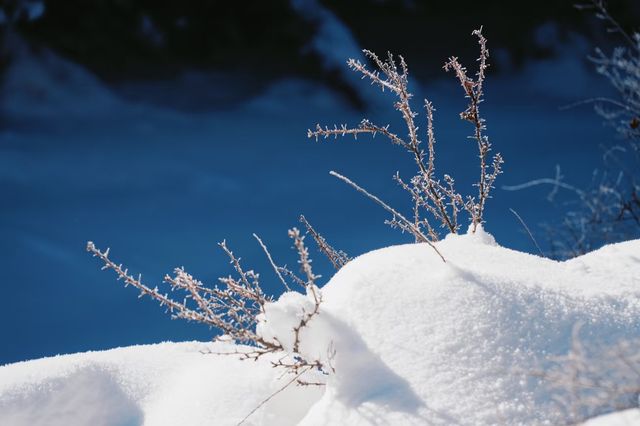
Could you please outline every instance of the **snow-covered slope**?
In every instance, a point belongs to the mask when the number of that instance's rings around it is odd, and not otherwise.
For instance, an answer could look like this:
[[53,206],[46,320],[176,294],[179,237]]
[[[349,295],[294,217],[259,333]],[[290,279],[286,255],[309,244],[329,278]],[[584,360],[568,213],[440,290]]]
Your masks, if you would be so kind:
[[[341,320],[349,331],[363,340],[372,353],[379,356],[388,378],[372,385],[371,377],[381,377],[372,372],[359,376],[360,386],[368,391],[353,403],[340,395],[341,386],[334,386],[310,412],[303,424],[368,424],[372,418],[384,418],[390,424],[534,424],[549,420],[553,424],[561,424],[561,414],[551,399],[549,389],[532,376],[550,356],[567,354],[574,325],[582,324],[580,337],[589,341],[601,340],[605,343],[640,336],[640,240],[609,246],[599,251],[568,262],[560,263],[496,246],[488,234],[449,237],[437,246],[449,262],[443,265],[428,246],[404,245],[371,252],[355,260],[336,275],[325,289],[326,310]],[[340,366],[336,365],[336,378],[341,376]]]
[[[126,347],[100,352],[91,352],[47,358],[0,367],[0,425],[23,426],[78,426],[191,425],[233,425],[239,422],[264,399],[280,387],[280,372],[273,369],[266,358],[261,362],[243,362],[231,356],[216,355],[210,352],[230,352],[233,345],[221,343],[185,342]],[[276,396],[249,420],[248,424],[265,424],[294,425],[303,417],[313,402],[319,398],[321,390],[315,387],[290,388]]]
[[[580,340],[607,345],[623,339],[640,338],[640,240],[613,245],[565,263],[501,248],[482,230],[474,235],[450,236],[437,245],[447,260],[445,265],[428,245],[401,245],[374,251],[353,260],[335,275],[323,289],[321,312],[301,334],[301,353],[328,361],[336,372],[328,376],[326,387],[290,387],[278,394],[245,422],[254,425],[299,425],[564,424],[567,415],[554,402],[550,386],[534,374],[547,366],[550,357],[566,354],[571,346],[572,332],[580,323]],[[264,357],[255,362],[206,353],[232,350],[232,344],[169,343],[37,360],[0,367],[0,424],[23,425],[51,424],[134,425],[212,424],[233,426],[289,380]],[[292,306],[305,304],[303,298],[287,294],[272,306],[271,312],[291,312]],[[287,333],[267,311],[266,322],[273,321],[271,333]]]

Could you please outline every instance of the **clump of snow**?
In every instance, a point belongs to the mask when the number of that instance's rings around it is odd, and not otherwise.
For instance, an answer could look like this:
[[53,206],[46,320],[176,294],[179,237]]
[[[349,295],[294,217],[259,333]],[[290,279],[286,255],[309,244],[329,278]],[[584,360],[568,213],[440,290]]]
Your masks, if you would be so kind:
[[289,352],[293,352],[296,339],[294,329],[299,326],[301,321],[307,313],[312,312],[315,304],[310,295],[304,295],[298,292],[288,291],[281,295],[277,302],[267,303],[264,308],[264,314],[258,315],[257,334],[266,341],[274,343],[280,342],[283,348]]
[[[470,224],[464,237],[469,243],[486,244],[486,245],[497,246],[496,240],[491,234],[485,231],[483,225],[480,224],[476,225]],[[453,234],[448,234],[444,239],[452,239],[459,238],[461,235]],[[475,231],[473,230],[475,225]]]
[[[444,263],[427,244],[409,244],[372,251],[349,262],[323,287],[320,309],[300,331],[297,355],[310,362],[319,360],[326,368],[326,387],[290,386],[278,393],[247,420],[246,425],[310,425],[539,424],[562,424],[568,418],[554,398],[554,388],[536,373],[550,365],[552,358],[568,354],[576,324],[581,324],[580,339],[605,345],[640,336],[640,240],[616,244],[570,261],[558,262],[499,247],[491,235],[479,228],[473,233],[448,237],[436,245],[448,262]],[[201,424],[234,425],[292,378],[270,365],[280,354],[260,358],[257,362],[239,361],[236,357],[200,353],[233,351],[237,347],[230,343],[203,344],[185,343],[130,348],[45,359],[0,367],[0,424],[34,424],[34,414],[56,418],[59,401],[73,401],[90,387],[82,383],[97,382],[96,392],[108,392],[110,396],[76,404],[74,414],[114,419],[114,425],[122,415],[126,424]],[[294,351],[295,328],[314,307],[313,295],[288,292],[266,307],[257,330],[266,341],[276,339],[290,352]],[[589,412],[606,413],[603,405]],[[111,410],[114,405],[123,406],[122,410]]]
[[[333,359],[332,343],[338,333],[330,318],[330,314],[318,315],[311,315],[316,307],[315,297],[320,297],[318,289],[314,289],[316,296],[309,289],[306,294],[290,291],[285,293],[276,301],[265,305],[265,313],[258,316],[257,334],[268,342],[279,342],[288,353],[301,356],[311,364],[318,363],[329,369]],[[309,322],[301,327],[302,320]]]

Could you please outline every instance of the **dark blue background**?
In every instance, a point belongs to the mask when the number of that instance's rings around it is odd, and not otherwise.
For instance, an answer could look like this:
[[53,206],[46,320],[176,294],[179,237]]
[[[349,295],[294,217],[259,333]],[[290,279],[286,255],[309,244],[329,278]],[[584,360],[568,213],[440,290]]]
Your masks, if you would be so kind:
[[[412,240],[383,224],[386,215],[380,208],[328,174],[329,169],[343,173],[393,205],[408,210],[408,199],[390,178],[398,170],[408,178],[414,168],[410,157],[380,137],[318,142],[306,139],[306,130],[318,123],[358,123],[363,116],[382,124],[390,122],[399,134],[405,133],[387,93],[381,94],[364,81],[355,89],[371,102],[364,112],[321,82],[300,77],[281,77],[245,96],[247,81],[231,73],[221,73],[188,89],[168,80],[161,87],[139,81],[116,91],[81,68],[46,52],[35,52],[18,43],[16,59],[6,72],[3,93],[3,125],[0,131],[0,264],[2,269],[0,323],[0,364],[57,354],[171,340],[210,339],[214,331],[198,325],[171,320],[152,300],[137,300],[135,289],[124,289],[111,271],[100,272],[100,263],[84,252],[87,239],[102,248],[111,247],[111,258],[124,263],[153,287],[175,267],[182,266],[208,284],[233,271],[216,243],[224,239],[248,266],[261,272],[265,290],[278,295],[282,290],[250,234],[259,233],[278,262],[294,265],[296,258],[286,234],[302,212],[333,245],[355,256],[377,248]],[[527,58],[522,68],[509,68],[504,61],[501,72],[489,75],[483,107],[491,142],[507,161],[486,212],[487,228],[502,246],[535,253],[533,244],[508,208],[516,209],[544,245],[544,235],[537,224],[557,218],[563,210],[545,200],[548,187],[510,193],[499,187],[553,175],[555,164],[560,164],[568,182],[586,186],[594,169],[601,166],[601,147],[614,142],[614,134],[589,107],[559,110],[565,104],[609,93],[609,86],[583,59],[592,47],[579,36],[562,41],[553,39],[557,55],[546,59]],[[465,138],[473,129],[457,117],[466,104],[452,75],[414,82],[416,110],[427,96],[436,105],[437,170],[455,176],[462,193],[471,193],[477,167],[475,144]],[[218,102],[198,111],[165,107],[142,96],[133,99],[125,94],[171,93],[189,101],[191,89],[194,102],[210,92],[213,100],[223,92],[243,92],[243,98],[233,103]],[[407,58],[409,65],[423,66],[425,61],[443,63],[446,57],[426,58],[416,55]],[[328,279],[332,272],[322,255],[315,253],[315,265]],[[507,53],[497,51],[491,60],[499,63]],[[476,44],[469,35],[465,49]]]

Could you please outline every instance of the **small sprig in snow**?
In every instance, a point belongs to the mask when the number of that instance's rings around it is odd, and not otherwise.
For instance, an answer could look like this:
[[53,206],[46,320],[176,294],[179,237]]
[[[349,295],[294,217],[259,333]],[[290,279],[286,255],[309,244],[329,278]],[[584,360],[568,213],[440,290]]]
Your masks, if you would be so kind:
[[[486,128],[484,119],[480,116],[479,105],[483,100],[483,87],[489,54],[481,28],[472,33],[478,37],[480,49],[479,68],[473,80],[454,56],[444,65],[445,70],[453,70],[461,84],[469,101],[467,109],[460,114],[461,118],[472,123],[475,129],[472,138],[477,141],[480,163],[480,175],[477,183],[478,191],[477,199],[472,196],[463,197],[456,191],[454,178],[445,174],[442,181],[435,176],[435,135],[433,127],[433,114],[435,110],[431,102],[425,100],[427,128],[427,152],[422,147],[415,119],[418,114],[412,109],[410,101],[413,96],[408,88],[408,66],[401,55],[398,63],[390,53],[385,61],[366,49],[365,54],[376,66],[378,70],[371,70],[358,60],[350,59],[347,66],[380,87],[382,91],[389,90],[399,99],[393,105],[400,113],[406,125],[408,134],[406,139],[389,130],[389,125],[380,126],[366,119],[362,120],[358,127],[350,128],[346,125],[329,127],[317,125],[314,130],[308,130],[308,137],[314,139],[352,135],[356,138],[359,134],[384,135],[392,144],[402,146],[412,157],[418,168],[417,174],[406,183],[397,173],[394,178],[411,196],[413,203],[413,221],[406,220],[400,215],[393,213],[394,218],[387,222],[392,226],[411,233],[417,242],[433,242],[440,239],[439,232],[423,213],[428,213],[449,233],[457,234],[459,230],[458,213],[463,210],[469,214],[473,233],[482,224],[485,205],[495,180],[500,173],[503,160],[499,153],[495,155],[489,167],[487,157],[492,148],[484,132]],[[340,174],[333,174],[357,189],[357,185]],[[376,198],[364,190],[358,189],[370,198]]]

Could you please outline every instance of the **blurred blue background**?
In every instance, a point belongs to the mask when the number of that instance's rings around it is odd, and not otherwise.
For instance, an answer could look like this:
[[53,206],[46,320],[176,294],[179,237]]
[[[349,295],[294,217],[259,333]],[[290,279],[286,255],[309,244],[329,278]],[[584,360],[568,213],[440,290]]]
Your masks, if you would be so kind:
[[[509,208],[516,209],[544,246],[544,234],[539,225],[562,215],[562,205],[547,202],[548,187],[512,192],[499,187],[551,176],[559,163],[567,182],[580,186],[589,184],[593,170],[602,166],[602,147],[614,143],[615,135],[588,106],[560,110],[565,104],[611,93],[609,85],[585,58],[597,44],[606,48],[618,43],[593,18],[572,8],[571,2],[536,2],[527,9],[495,1],[481,7],[472,2],[433,5],[429,2],[360,0],[352,2],[302,0],[266,2],[75,1],[9,1],[0,6],[2,37],[0,109],[0,263],[1,269],[0,364],[58,354],[169,340],[211,339],[212,329],[171,319],[153,301],[136,299],[136,290],[124,287],[84,250],[90,239],[153,286],[176,266],[182,266],[207,284],[233,271],[216,243],[225,239],[246,265],[261,272],[265,289],[275,295],[283,291],[251,234],[260,234],[278,263],[294,265],[296,260],[286,233],[302,213],[336,247],[354,257],[375,248],[412,241],[410,237],[384,226],[385,212],[327,173],[332,169],[345,174],[398,208],[411,209],[405,194],[390,178],[397,171],[409,178],[413,170],[412,158],[380,137],[317,142],[306,138],[306,130],[318,123],[355,125],[365,117],[405,134],[389,93],[380,93],[345,67],[347,57],[361,58],[361,48],[404,54],[412,74],[416,110],[426,96],[436,106],[437,170],[456,176],[459,190],[469,194],[477,173],[476,144],[466,139],[473,129],[457,115],[466,107],[460,86],[440,69],[449,55],[457,55],[473,71],[478,46],[470,31],[482,25],[492,54],[483,110],[494,150],[502,153],[506,162],[486,214],[487,228],[502,246],[536,253],[536,249]],[[639,16],[637,5],[623,1],[612,5],[627,25]],[[333,272],[323,256],[315,253],[315,265],[327,281]]]

